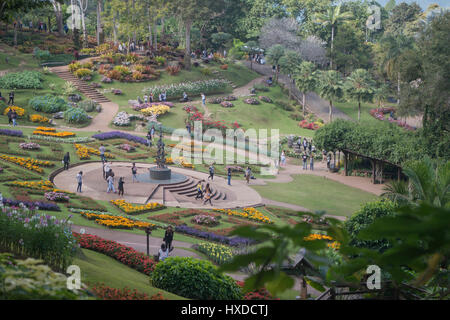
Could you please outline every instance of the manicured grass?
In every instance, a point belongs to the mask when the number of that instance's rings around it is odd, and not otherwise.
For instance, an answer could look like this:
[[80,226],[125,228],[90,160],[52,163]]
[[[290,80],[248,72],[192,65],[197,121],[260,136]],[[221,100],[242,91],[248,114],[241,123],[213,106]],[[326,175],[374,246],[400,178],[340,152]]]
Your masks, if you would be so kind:
[[[250,105],[243,102],[244,98],[240,98],[236,101],[232,101],[234,107],[230,108],[224,108],[219,104],[207,104],[207,108],[212,114],[212,118],[217,121],[221,120],[227,123],[233,123],[236,121],[245,129],[256,129],[254,130],[264,129],[268,129],[268,135],[270,135],[270,129],[279,129],[280,134],[295,134],[308,137],[313,137],[314,131],[302,128],[298,125],[298,121],[294,120],[289,117],[290,113],[273,103],[268,103],[262,102],[258,105]],[[273,87],[267,92],[258,92],[257,96],[262,95],[270,97],[273,101],[280,100],[278,101],[289,102],[286,96],[282,91],[280,87]]]
[[82,283],[96,284],[101,283],[111,287],[120,289],[127,287],[130,289],[135,289],[150,296],[161,292],[165,298],[172,300],[184,300],[185,298],[176,295],[150,286],[149,281],[149,277],[123,264],[108,256],[86,249],[81,249],[82,254],[74,259],[73,264],[79,266],[81,271],[81,279]]
[[341,216],[349,216],[359,209],[360,205],[369,201],[373,201],[378,196],[342,184],[325,178],[312,175],[302,175],[294,175],[294,181],[287,183],[269,183],[265,186],[252,186],[262,197],[274,200],[298,205],[314,211],[319,210],[324,210],[329,214]]
[[257,78],[261,76],[254,71],[249,69],[241,63],[239,62],[233,64],[228,64],[228,70],[222,70],[218,67],[217,69],[222,76],[226,79],[229,80],[239,87],[244,85]]
[[[334,103],[333,101],[334,106],[346,114],[354,120],[358,121],[358,105],[356,102],[350,101],[348,102],[338,102]],[[376,123],[380,120],[378,120],[373,117],[369,114],[370,109],[377,108],[377,104],[371,103],[361,103],[361,121],[369,121],[373,123]]]

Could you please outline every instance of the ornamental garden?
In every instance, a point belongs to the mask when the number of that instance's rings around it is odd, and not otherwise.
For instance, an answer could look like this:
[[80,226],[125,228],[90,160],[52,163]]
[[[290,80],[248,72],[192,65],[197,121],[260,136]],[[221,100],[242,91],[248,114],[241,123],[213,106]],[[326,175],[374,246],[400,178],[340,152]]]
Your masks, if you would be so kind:
[[[341,286],[357,292],[352,299],[448,299],[449,224],[449,192],[448,75],[441,70],[448,64],[449,11],[434,4],[425,9],[416,4],[388,4],[383,9],[383,29],[365,29],[367,3],[361,2],[312,6],[306,20],[298,23],[295,4],[286,3],[283,15],[265,11],[262,18],[253,16],[258,4],[235,2],[250,8],[235,18],[226,1],[195,1],[153,5],[167,15],[135,21],[140,11],[134,6],[125,12],[117,1],[86,2],[86,26],[72,30],[60,19],[69,2],[54,5],[49,1],[13,1],[0,15],[0,299],[139,300],[252,300],[347,299],[335,289]],[[163,143],[166,166],[186,179],[172,185],[152,182],[148,170],[159,162]],[[382,271],[383,289],[371,291],[363,284],[368,265],[378,265]],[[75,289],[66,287],[69,265],[81,268],[81,286]],[[174,231],[172,247],[166,259],[159,251],[169,229]],[[203,16],[185,17],[191,6],[203,6],[213,18],[206,21]],[[198,182],[210,188],[210,203],[196,197]],[[224,136],[231,131],[245,143],[221,142],[214,135]],[[115,190],[109,191],[104,166],[113,170]],[[269,135],[256,139],[250,133],[266,129]],[[117,193],[119,177],[125,182],[123,195]],[[77,188],[77,175],[82,172],[81,193]],[[328,22],[327,11],[336,16],[336,22]],[[15,288],[3,285],[11,281],[19,283]],[[263,0],[267,9],[276,2]],[[137,166],[137,177],[132,176],[132,166]],[[134,1],[137,7],[145,6],[143,1]],[[26,288],[26,280],[35,285]]]

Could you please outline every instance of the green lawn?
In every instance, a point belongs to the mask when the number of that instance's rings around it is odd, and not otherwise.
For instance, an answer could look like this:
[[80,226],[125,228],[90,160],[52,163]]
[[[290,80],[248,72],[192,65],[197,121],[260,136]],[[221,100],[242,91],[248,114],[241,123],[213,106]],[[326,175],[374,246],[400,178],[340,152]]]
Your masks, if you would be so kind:
[[349,216],[359,209],[361,204],[374,200],[378,197],[373,194],[359,190],[325,178],[312,175],[295,175],[292,182],[283,184],[279,183],[269,183],[265,186],[252,186],[262,197],[274,200],[298,205],[313,210],[324,210],[329,214],[341,216]]
[[[358,121],[358,105],[356,102],[351,101],[347,102],[332,102],[335,107],[343,112],[354,120]],[[373,117],[369,114],[370,109],[377,108],[377,104],[369,103],[361,103],[361,121],[369,121],[373,123],[376,123],[380,121],[378,120]]]
[[[245,129],[268,129],[268,135],[270,135],[270,129],[279,129],[281,134],[295,134],[308,137],[313,137],[314,131],[302,128],[298,125],[298,121],[291,119],[289,116],[291,112],[285,110],[273,103],[268,103],[262,102],[258,105],[251,105],[243,103],[243,98],[240,98],[236,101],[232,101],[235,107],[229,108],[224,108],[219,104],[207,104],[207,108],[212,114],[213,120],[221,120],[227,123],[232,123],[236,121]],[[280,87],[272,87],[269,92],[260,92],[256,95],[261,95],[270,97],[274,101],[282,101],[286,103],[289,101],[287,96],[283,93]]]
[[150,296],[161,292],[165,298],[172,300],[182,300],[186,299],[176,295],[150,286],[149,281],[149,277],[123,264],[108,256],[86,249],[81,249],[82,253],[78,257],[74,259],[73,264],[79,266],[81,271],[81,279],[82,283],[96,284],[101,283],[111,287],[121,289],[127,287],[130,289],[135,289]]

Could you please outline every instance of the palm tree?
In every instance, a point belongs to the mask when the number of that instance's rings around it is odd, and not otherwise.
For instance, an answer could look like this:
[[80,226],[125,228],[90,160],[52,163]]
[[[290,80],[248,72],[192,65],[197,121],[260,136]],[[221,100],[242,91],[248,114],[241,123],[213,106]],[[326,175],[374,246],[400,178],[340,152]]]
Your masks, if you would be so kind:
[[[341,4],[336,6],[330,6],[325,13],[319,13],[315,15],[315,22],[322,24],[324,26],[331,26],[331,54],[333,51],[333,46],[335,30],[336,26],[341,22],[344,22],[349,20],[353,17],[352,13],[348,11],[346,12],[341,12]],[[331,58],[330,63],[330,70],[333,66]]]
[[385,52],[385,55],[382,63],[382,67],[390,79],[397,77],[397,91],[398,95],[397,104],[401,103],[400,102],[400,75],[399,64],[401,61],[401,55],[406,51],[404,50],[412,49],[413,44],[412,39],[401,34],[397,36],[387,36],[381,40],[381,44]]
[[285,55],[280,58],[279,63],[281,72],[288,75],[289,77],[289,98],[291,98],[292,88],[295,81],[295,79],[293,76],[297,71],[302,62],[302,60],[301,56],[298,52],[291,50],[286,50]]
[[450,203],[450,162],[441,163],[431,160],[428,156],[422,160],[413,162],[407,165],[403,170],[404,174],[408,177],[408,182],[393,182],[384,187],[385,192],[381,195],[392,200],[405,204],[409,204],[418,205],[422,202],[438,207],[448,207]]
[[322,71],[318,73],[319,77],[319,83],[318,87],[319,95],[324,99],[329,100],[329,122],[332,123],[332,101],[343,96],[343,83],[342,76],[339,72],[332,70]]
[[358,121],[360,121],[361,113],[361,102],[367,102],[372,101],[375,91],[375,82],[370,74],[367,70],[361,69],[355,69],[345,82],[344,86],[346,95],[351,99],[358,102]]
[[307,61],[303,61],[300,65],[298,70],[295,74],[295,79],[297,88],[302,92],[303,98],[303,116],[305,116],[306,97],[306,93],[312,91],[316,88],[317,82],[317,78],[314,74],[315,66],[312,62]]

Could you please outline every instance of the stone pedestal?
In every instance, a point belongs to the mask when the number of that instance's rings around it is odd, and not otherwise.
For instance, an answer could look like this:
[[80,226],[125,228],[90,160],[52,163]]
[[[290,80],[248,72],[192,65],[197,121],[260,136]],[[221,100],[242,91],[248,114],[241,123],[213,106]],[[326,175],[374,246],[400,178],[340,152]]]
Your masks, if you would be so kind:
[[149,169],[150,174],[150,178],[154,180],[170,180],[171,178],[171,169],[167,168],[163,168],[153,167]]

